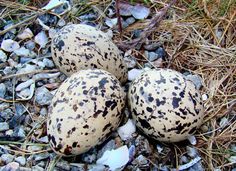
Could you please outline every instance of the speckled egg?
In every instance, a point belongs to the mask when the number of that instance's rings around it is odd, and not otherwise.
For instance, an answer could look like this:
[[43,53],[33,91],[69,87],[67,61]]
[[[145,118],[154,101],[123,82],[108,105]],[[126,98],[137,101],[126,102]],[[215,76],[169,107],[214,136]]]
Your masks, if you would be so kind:
[[82,24],[72,24],[64,27],[56,34],[52,40],[52,57],[57,67],[64,73],[69,76],[77,71],[82,69],[97,68],[105,70],[113,74],[123,83],[127,81],[127,68],[126,64],[121,56],[117,47],[107,35],[101,31],[91,26],[86,25]]
[[47,132],[50,144],[56,153],[63,155],[75,155],[83,153],[106,140],[112,131],[117,128],[122,118],[122,112],[125,105],[125,94],[118,79],[114,76],[106,71],[98,69],[90,69],[86,70],[82,70],[72,75],[61,84],[56,93],[49,108],[47,126]]
[[203,105],[199,91],[196,89],[194,84],[190,81],[186,80],[185,76],[178,72],[173,70],[167,69],[158,69],[154,70],[149,70],[143,73],[131,83],[128,94],[129,106],[131,112],[133,117],[136,121],[137,127],[147,135],[157,140],[167,142],[176,142],[181,141],[185,139],[190,135],[192,135],[202,122],[204,112]]

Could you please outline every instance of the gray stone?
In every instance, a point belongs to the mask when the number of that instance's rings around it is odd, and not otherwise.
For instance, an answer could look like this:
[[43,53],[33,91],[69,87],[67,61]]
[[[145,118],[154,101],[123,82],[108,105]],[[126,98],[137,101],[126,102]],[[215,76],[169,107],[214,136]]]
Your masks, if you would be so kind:
[[130,25],[134,23],[135,23],[136,20],[134,19],[136,18],[130,17],[125,20],[128,25]]
[[49,158],[49,153],[40,153],[42,154],[38,154],[34,156],[34,160],[37,161],[43,160]]
[[9,163],[0,170],[2,171],[20,171],[20,168],[19,163],[15,162],[10,162],[12,163]]
[[33,166],[32,169],[32,171],[44,171],[45,169],[41,167],[36,165],[37,166]]
[[1,49],[0,51],[0,62],[6,62],[7,60],[7,56]]
[[30,40],[26,42],[25,45],[27,49],[32,50],[35,48],[35,42],[31,40]]
[[6,85],[3,83],[1,83],[0,86],[0,98],[4,98],[4,97],[6,93],[6,89],[7,91]]
[[189,169],[188,171],[205,171],[205,170],[202,165],[201,162],[199,162],[197,163],[190,168]]
[[4,74],[7,75],[14,74],[15,72],[12,67],[6,66],[3,71]]
[[188,76],[187,74],[187,79],[194,83],[194,84],[198,90],[201,88],[202,84],[202,80],[200,76],[199,75],[195,75],[189,74]]
[[37,104],[41,106],[45,105],[49,105],[50,104],[53,97],[53,96],[48,89],[44,87],[41,87],[37,89],[35,95],[35,99]]
[[135,68],[129,71],[128,72],[128,80],[131,81],[132,81],[138,77],[144,70],[142,69],[137,69]]
[[39,142],[48,143],[49,141],[48,140],[48,136],[45,136],[38,139]]
[[167,54],[164,49],[165,48],[159,47],[155,52],[158,56],[158,57],[163,59],[164,61],[165,59]]
[[[8,108],[6,109],[1,112],[0,113],[1,117],[5,120],[8,120],[12,118],[14,114],[10,108]],[[0,127],[0,129],[1,129],[1,128]]]
[[198,154],[197,149],[196,149],[192,147],[187,146],[187,153],[191,158],[195,158]]
[[183,163],[188,163],[189,162],[188,158],[184,155],[182,157],[181,155],[180,162]]
[[42,107],[44,108],[41,108],[39,113],[41,114],[39,115],[46,116],[48,112],[46,107]]
[[128,57],[124,57],[124,60],[128,68],[134,68],[136,65],[136,59],[134,57],[126,56]]
[[14,159],[16,160],[14,161],[18,162],[21,166],[25,166],[26,162],[26,158],[22,156],[20,156]]
[[53,68],[55,66],[52,60],[48,59],[49,58],[44,58],[43,61],[44,65],[49,68]]
[[14,160],[14,156],[10,154],[2,154],[1,159],[1,160],[7,164],[13,161]]
[[93,153],[93,154],[84,153],[86,154],[82,155],[82,160],[83,162],[91,164],[91,163],[95,162],[97,158],[96,154]]
[[70,170],[70,166],[68,162],[63,160],[64,161],[59,161],[56,165],[59,169],[60,167],[60,171],[61,170],[69,171]]
[[13,136],[24,138],[25,138],[26,135],[24,134],[26,134],[23,126],[18,126],[20,127],[17,127],[14,129]]
[[149,52],[148,55],[148,60],[152,62],[156,60],[156,58],[157,60],[159,56],[157,56],[159,55],[154,52]]
[[6,122],[0,122],[0,132],[5,131],[9,129],[9,124]]
[[98,151],[98,153],[97,158],[101,158],[105,151],[109,151],[116,148],[115,140],[111,139],[113,140],[110,140],[107,144],[106,143],[100,151]]
[[20,103],[16,103],[15,106],[16,110],[16,114],[20,116],[21,115],[25,113],[26,112],[26,108],[21,104]]

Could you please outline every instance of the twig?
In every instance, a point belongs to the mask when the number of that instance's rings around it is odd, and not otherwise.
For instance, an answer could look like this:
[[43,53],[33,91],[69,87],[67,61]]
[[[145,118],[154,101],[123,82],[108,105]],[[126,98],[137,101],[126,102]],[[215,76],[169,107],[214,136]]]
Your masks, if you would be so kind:
[[174,4],[175,4],[176,0],[172,0],[167,6],[162,9],[160,13],[156,14],[151,20],[147,28],[141,33],[140,37],[133,40],[129,42],[124,42],[118,43],[119,48],[123,50],[133,49],[138,46],[138,47],[145,42],[146,38],[154,31],[156,30],[156,29],[160,24],[160,23],[163,19],[166,14],[168,9]]
[[120,1],[118,0],[116,0],[116,15],[118,19],[118,29],[120,33],[120,39],[122,36],[122,28],[121,19],[119,7]]

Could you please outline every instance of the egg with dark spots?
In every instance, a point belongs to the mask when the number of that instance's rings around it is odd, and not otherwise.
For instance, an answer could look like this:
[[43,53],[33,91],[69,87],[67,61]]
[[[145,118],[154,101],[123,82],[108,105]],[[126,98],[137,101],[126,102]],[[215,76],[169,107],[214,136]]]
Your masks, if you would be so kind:
[[186,79],[184,75],[176,71],[169,69],[157,69],[153,70],[149,70],[143,73],[134,80],[129,87],[128,96],[129,108],[132,114],[132,116],[136,121],[137,127],[143,132],[150,137],[160,141],[167,142],[176,142],[184,140],[194,133],[201,124],[203,119],[204,113],[204,109],[200,93],[192,82]]
[[102,69],[107,71],[111,73],[119,79],[121,83],[125,83],[127,80],[127,73],[128,69],[117,47],[107,35],[101,31],[91,26],[86,25],[82,24],[72,24],[64,27],[53,37],[51,46],[52,56],[54,62],[59,69],[64,73],[69,76],[76,72],[80,70],[94,68]]
[[77,155],[85,152],[106,140],[112,131],[116,129],[121,121],[124,107],[125,105],[125,93],[120,84],[119,80],[114,76],[108,72],[100,69],[90,69],[86,70],[81,70],[74,74],[73,74],[63,82],[56,92],[49,109],[47,125],[47,132],[49,141],[52,148],[57,154],[68,156],[71,155]]

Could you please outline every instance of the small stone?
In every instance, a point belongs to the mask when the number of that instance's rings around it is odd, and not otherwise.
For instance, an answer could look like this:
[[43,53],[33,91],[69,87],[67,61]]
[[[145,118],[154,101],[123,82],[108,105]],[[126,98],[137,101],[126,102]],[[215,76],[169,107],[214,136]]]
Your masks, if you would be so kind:
[[22,40],[29,38],[32,38],[34,36],[32,32],[29,28],[26,28],[23,32],[17,35],[18,38]]
[[125,124],[117,129],[117,131],[122,140],[127,140],[132,138],[132,135],[135,131],[136,133],[136,127],[133,120],[131,119],[129,119]]
[[128,68],[134,68],[136,65],[136,59],[133,57],[126,56],[128,57],[124,57],[124,60]]
[[201,162],[199,162],[195,164],[191,167],[190,167],[188,171],[205,171],[205,170],[202,165]]
[[32,171],[45,171],[45,169],[41,167],[36,165],[37,166],[33,166],[32,169]]
[[40,69],[44,69],[45,68],[45,64],[41,61],[38,61],[37,64],[38,65]]
[[38,141],[44,143],[48,143],[49,141],[48,140],[48,136],[46,136],[39,138]]
[[37,161],[43,160],[49,158],[49,153],[40,153],[42,154],[38,154],[34,156],[34,160]]
[[131,13],[135,19],[144,19],[148,17],[150,13],[150,9],[146,7],[139,4],[136,5],[132,8],[130,10]]
[[193,82],[197,89],[199,90],[202,86],[202,80],[200,76],[199,75],[195,75],[189,74],[189,76],[188,74],[186,78],[192,82]]
[[148,68],[152,69],[153,67],[154,66],[150,63],[148,62],[144,64],[144,68]]
[[13,161],[14,160],[14,156],[10,154],[2,154],[1,158],[2,160],[3,161],[7,164]]
[[0,51],[0,62],[6,62],[7,60],[7,56],[1,49]]
[[95,154],[88,154],[86,153],[82,155],[82,160],[83,162],[91,164],[92,163],[96,161],[97,157]]
[[0,122],[0,132],[1,132],[5,131],[9,129],[9,124],[6,122]]
[[28,98],[31,94],[30,88],[26,88],[24,89],[17,94],[17,95],[20,94],[18,95],[24,98]]
[[198,154],[197,150],[195,148],[187,146],[187,153],[191,158],[195,158]]
[[26,134],[23,126],[18,126],[20,127],[17,127],[14,129],[13,136],[20,137],[21,138],[25,138],[26,135],[24,134]]
[[50,104],[53,97],[53,96],[48,89],[44,87],[41,87],[37,89],[35,95],[35,99],[37,104],[41,106],[45,105],[49,105]]
[[6,66],[3,71],[4,74],[7,75],[14,74],[15,72],[12,67]]
[[145,45],[144,44],[144,49],[148,51],[153,51],[160,47],[162,44],[161,42],[156,42],[158,43],[153,43]]
[[206,94],[203,94],[202,96],[202,100],[205,101],[210,97]]
[[13,52],[15,50],[20,48],[20,47],[19,43],[13,40],[9,39],[5,40],[3,40],[1,44],[1,47],[4,51],[9,52]]
[[18,126],[22,124],[25,120],[25,115],[20,115],[22,116],[16,115],[14,115],[9,122],[9,125],[10,129],[16,129],[14,131],[15,135],[19,134],[16,132],[20,131],[18,130]]
[[14,161],[18,162],[21,166],[25,166],[26,162],[26,158],[22,156],[20,156],[14,159],[16,160]]
[[117,25],[118,20],[116,19],[118,18],[109,19],[111,18],[107,18],[105,19],[105,23],[108,27],[112,28],[116,25]]
[[4,98],[4,97],[6,93],[6,89],[7,91],[6,85],[4,83],[0,83],[0,98]]
[[132,163],[132,164],[137,165],[140,167],[147,167],[149,165],[149,161],[142,155],[139,155]]
[[59,170],[63,170],[68,171],[70,170],[70,166],[68,162],[63,160],[64,161],[59,161],[56,165],[56,167],[60,168],[59,169]]
[[[11,109],[12,108],[8,108],[6,109],[1,111],[0,114],[3,119],[7,121],[8,120],[12,118],[14,114]],[[1,129],[1,128],[0,127],[0,129]]]
[[27,64],[23,66],[25,67],[23,68],[19,68],[19,71],[18,69],[17,74],[29,72],[32,72],[36,70],[36,66],[35,65]]
[[157,56],[159,55],[154,52],[149,52],[148,55],[148,60],[152,62],[156,60],[156,58],[157,60],[159,56]]
[[203,133],[205,133],[209,131],[209,127],[206,125],[202,125],[200,128]]
[[25,113],[26,112],[26,108],[21,104],[20,103],[16,103],[15,105],[16,113],[17,115],[21,115]]
[[31,50],[24,48],[26,47],[22,47],[18,49],[13,52],[18,56],[25,57],[32,57],[30,58],[36,57],[36,54],[35,53],[30,51]]
[[40,48],[45,48],[47,43],[48,43],[48,38],[45,32],[46,31],[42,31],[40,32],[36,35],[34,39],[36,43],[40,45]]
[[129,71],[128,72],[128,80],[131,81],[132,81],[138,77],[143,71],[143,69],[137,69],[135,68]]
[[188,158],[184,155],[182,156],[181,156],[180,161],[183,165],[183,163],[188,163],[189,162]]
[[134,19],[136,18],[130,17],[125,20],[128,25],[130,25],[134,23],[135,23],[136,20]]
[[141,30],[134,30],[133,33],[134,38],[139,38],[142,32]]
[[130,25],[125,21],[122,21],[121,24],[122,24],[122,28],[126,28]]
[[97,19],[97,16],[95,14],[91,13],[89,13],[79,16],[79,19],[84,20],[92,20]]
[[40,110],[40,115],[45,116],[46,116],[48,112],[46,107],[42,107]]
[[115,140],[111,139],[113,140],[110,140],[107,144],[106,143],[100,151],[98,151],[98,153],[97,158],[101,158],[105,151],[111,151],[111,150],[116,148]]
[[160,47],[154,52],[159,56],[157,57],[164,59],[162,60],[166,60],[167,53],[166,52],[164,49],[165,48]]
[[60,27],[61,27],[65,26],[66,22],[63,18],[60,18],[58,21],[57,25]]
[[4,167],[0,170],[2,171],[19,171],[20,169],[19,163],[15,162],[10,162],[12,163],[9,163]]
[[34,145],[32,146],[28,146],[27,150],[32,151],[39,151],[43,149],[44,148],[40,146],[36,146]]
[[20,59],[20,63],[23,64],[28,62],[33,59],[26,57],[21,57]]
[[35,47],[35,42],[31,40],[30,40],[26,42],[25,43],[25,47],[30,50],[33,50]]
[[45,67],[52,68],[55,66],[52,60],[48,59],[49,58],[45,58],[44,57],[43,62],[45,66]]
[[156,148],[159,154],[160,153],[163,151],[163,147],[161,145],[157,144],[156,147]]
[[188,138],[187,138],[192,145],[196,145],[197,143],[196,137],[194,136],[188,136]]

